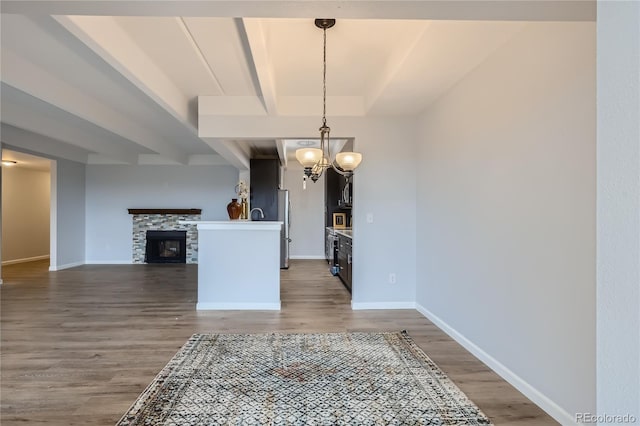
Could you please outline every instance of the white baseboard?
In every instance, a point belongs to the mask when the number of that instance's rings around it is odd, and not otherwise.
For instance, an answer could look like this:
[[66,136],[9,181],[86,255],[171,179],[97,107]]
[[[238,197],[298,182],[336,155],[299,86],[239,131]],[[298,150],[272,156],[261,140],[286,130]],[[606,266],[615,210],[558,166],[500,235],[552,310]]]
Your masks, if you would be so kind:
[[60,265],[51,265],[48,270],[52,272],[67,269],[83,265],[86,263],[81,261],[82,262],[76,262]]
[[50,259],[50,255],[45,255],[37,256],[26,258],[16,259],[12,260],[2,261],[2,265],[10,265],[14,264],[25,263],[40,260]]
[[88,260],[84,263],[89,265],[92,264],[108,264],[106,265],[113,264],[115,265],[120,264],[133,264],[133,260]]
[[406,309],[416,309],[415,302],[355,302],[351,302],[352,310],[383,310]]
[[325,255],[291,255],[290,258],[292,260],[324,260],[326,259]]
[[198,302],[196,306],[196,311],[215,310],[280,310],[281,306],[280,302],[276,303],[202,303]]
[[421,305],[416,303],[415,309],[419,312],[485,364],[546,412],[562,425],[578,425],[574,417],[549,398],[489,354],[479,347],[440,318]]

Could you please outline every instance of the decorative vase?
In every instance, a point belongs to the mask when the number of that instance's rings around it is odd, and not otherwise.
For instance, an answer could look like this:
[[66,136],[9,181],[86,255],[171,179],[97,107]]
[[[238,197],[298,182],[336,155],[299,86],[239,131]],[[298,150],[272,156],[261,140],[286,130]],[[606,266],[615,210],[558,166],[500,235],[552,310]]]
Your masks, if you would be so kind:
[[238,202],[237,198],[233,198],[231,202],[227,205],[227,210],[229,217],[231,220],[235,220],[239,219],[242,212],[242,205]]
[[245,220],[249,218],[248,211],[248,203],[246,198],[242,198],[241,205],[241,214],[240,218]]

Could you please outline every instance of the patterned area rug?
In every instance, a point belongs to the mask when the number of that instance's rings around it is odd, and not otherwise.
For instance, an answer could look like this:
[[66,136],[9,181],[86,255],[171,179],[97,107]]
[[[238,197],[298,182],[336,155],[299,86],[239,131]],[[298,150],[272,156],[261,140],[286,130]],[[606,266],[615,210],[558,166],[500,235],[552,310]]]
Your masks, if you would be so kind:
[[231,334],[193,335],[136,401],[119,422],[119,426],[150,425],[408,425],[490,425],[490,421],[448,378],[404,332],[392,333],[278,334],[236,335]]

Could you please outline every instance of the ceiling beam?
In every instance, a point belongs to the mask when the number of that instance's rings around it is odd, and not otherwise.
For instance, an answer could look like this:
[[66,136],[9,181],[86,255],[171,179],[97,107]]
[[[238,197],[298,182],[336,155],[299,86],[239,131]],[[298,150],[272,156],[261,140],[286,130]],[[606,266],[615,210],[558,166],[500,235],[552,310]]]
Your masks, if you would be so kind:
[[207,73],[212,81],[219,91],[220,93],[225,94],[224,88],[222,86],[218,78],[215,74],[211,66],[204,55],[201,48],[196,41],[184,18],[180,17],[175,18],[176,23],[184,35],[193,50],[194,53],[200,62],[203,68]]
[[[3,82],[21,91],[113,133],[117,135],[182,164],[186,164],[188,160],[187,155],[180,150],[147,131],[124,115],[108,107],[103,103],[87,96],[74,87],[56,78],[51,74],[34,65],[8,49],[2,49],[2,78]],[[64,92],[64,96],[59,95]]]
[[250,17],[270,18],[275,17],[300,18],[312,18],[327,16],[343,19],[418,19],[441,20],[514,20],[537,21],[596,21],[596,0],[530,0],[514,1],[492,0],[462,0],[458,1],[444,0],[421,1],[407,0],[366,0],[354,1],[332,0],[188,0],[123,0],[115,1],[93,0],[2,0],[2,13],[23,14],[117,16],[173,16]]
[[188,105],[189,100],[162,71],[148,58],[146,54],[113,18],[109,17],[55,16],[54,18],[66,29],[146,95],[195,133],[196,124],[195,117],[190,117]]
[[[226,138],[208,137],[200,132],[200,125],[198,128],[198,136],[223,158],[241,171],[245,171],[250,169],[250,155],[246,152],[232,138]],[[202,96],[198,98],[199,123],[208,120],[209,117],[225,117],[218,115],[220,111],[217,101],[218,97]],[[260,106],[258,100],[253,97],[243,97],[236,99],[238,101],[236,107],[231,109],[245,110],[248,107],[257,114],[266,116],[264,111]]]
[[198,113],[200,116],[205,115],[232,116],[240,115],[251,116],[267,116],[263,103],[258,96],[198,96]]
[[[2,78],[3,82],[19,90],[106,130],[175,161],[181,164],[187,164],[188,156],[176,147],[171,145],[166,141],[160,139],[124,115],[89,97],[74,87],[56,78],[51,74],[31,63],[9,49],[4,48],[2,52]],[[65,96],[60,96],[61,92]]]
[[253,61],[248,61],[253,67],[258,79],[264,107],[269,115],[278,115],[275,81],[273,77],[272,66],[268,53],[268,49],[261,21],[257,19],[242,19],[242,23],[241,27],[244,29],[250,48]]
[[281,165],[284,167],[286,167],[288,163],[287,152],[284,141],[281,139],[277,139],[276,142],[276,146]]
[[[200,116],[199,130],[201,139],[214,138],[227,140],[234,139],[246,140],[257,139],[302,139],[317,138],[318,133],[317,117],[287,117],[275,116],[253,117],[234,117]],[[336,129],[335,133],[339,133],[338,129],[346,129],[344,117],[337,117],[331,120],[332,129]],[[358,117],[346,118],[350,124],[360,123],[367,119]],[[351,134],[343,134],[335,135],[331,134],[333,138],[351,137]]]
[[[215,154],[195,154],[189,156],[189,161],[188,165],[228,165],[230,164],[219,155]],[[150,165],[169,165],[176,164],[167,161],[166,159],[156,154],[141,154],[139,160],[139,164]]]
[[85,150],[53,138],[26,130],[5,123],[1,123],[0,131],[3,148],[20,151],[24,150],[28,152],[45,156],[52,158],[59,158],[82,163],[87,163],[89,153]]
[[223,158],[240,171],[246,171],[250,169],[250,158],[238,145],[238,144],[230,140],[219,138],[200,137],[205,142]]
[[88,132],[76,126],[70,125],[65,121],[39,113],[28,107],[3,100],[2,111],[2,122],[12,126],[42,135],[46,135],[92,153],[98,153],[118,162],[128,164],[136,164],[138,159],[138,153],[113,143],[115,139],[106,137],[98,132]]

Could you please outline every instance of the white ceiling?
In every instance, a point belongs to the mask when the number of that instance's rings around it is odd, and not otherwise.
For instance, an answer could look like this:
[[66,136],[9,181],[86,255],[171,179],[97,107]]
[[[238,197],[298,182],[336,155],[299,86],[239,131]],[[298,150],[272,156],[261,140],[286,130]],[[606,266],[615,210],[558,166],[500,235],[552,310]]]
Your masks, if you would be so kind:
[[[254,153],[278,152],[285,162],[298,142],[277,140],[211,140],[198,137],[198,96],[201,112],[222,117],[245,116],[312,116],[320,118],[322,107],[322,31],[315,27],[312,16],[326,3],[316,1],[294,2],[263,1],[176,2],[169,0],[155,3],[156,8],[127,0],[112,2],[51,0],[47,2],[3,1],[1,28],[2,79],[1,114],[3,142],[11,147],[41,148],[44,153],[56,146],[58,155],[91,163],[115,163],[230,164],[242,168]],[[368,116],[417,115],[522,28],[527,15],[539,19],[593,19],[594,12],[585,1],[581,7],[560,2],[539,2],[546,7],[525,13],[516,9],[453,8],[441,2],[410,2],[402,8],[389,8],[394,1],[360,1],[331,6],[338,19],[335,27],[327,31],[327,116]],[[466,16],[472,12],[479,16],[500,16],[501,20],[450,20],[445,16]],[[394,15],[407,19],[381,19]],[[438,16],[439,20],[427,20],[424,16]]]

